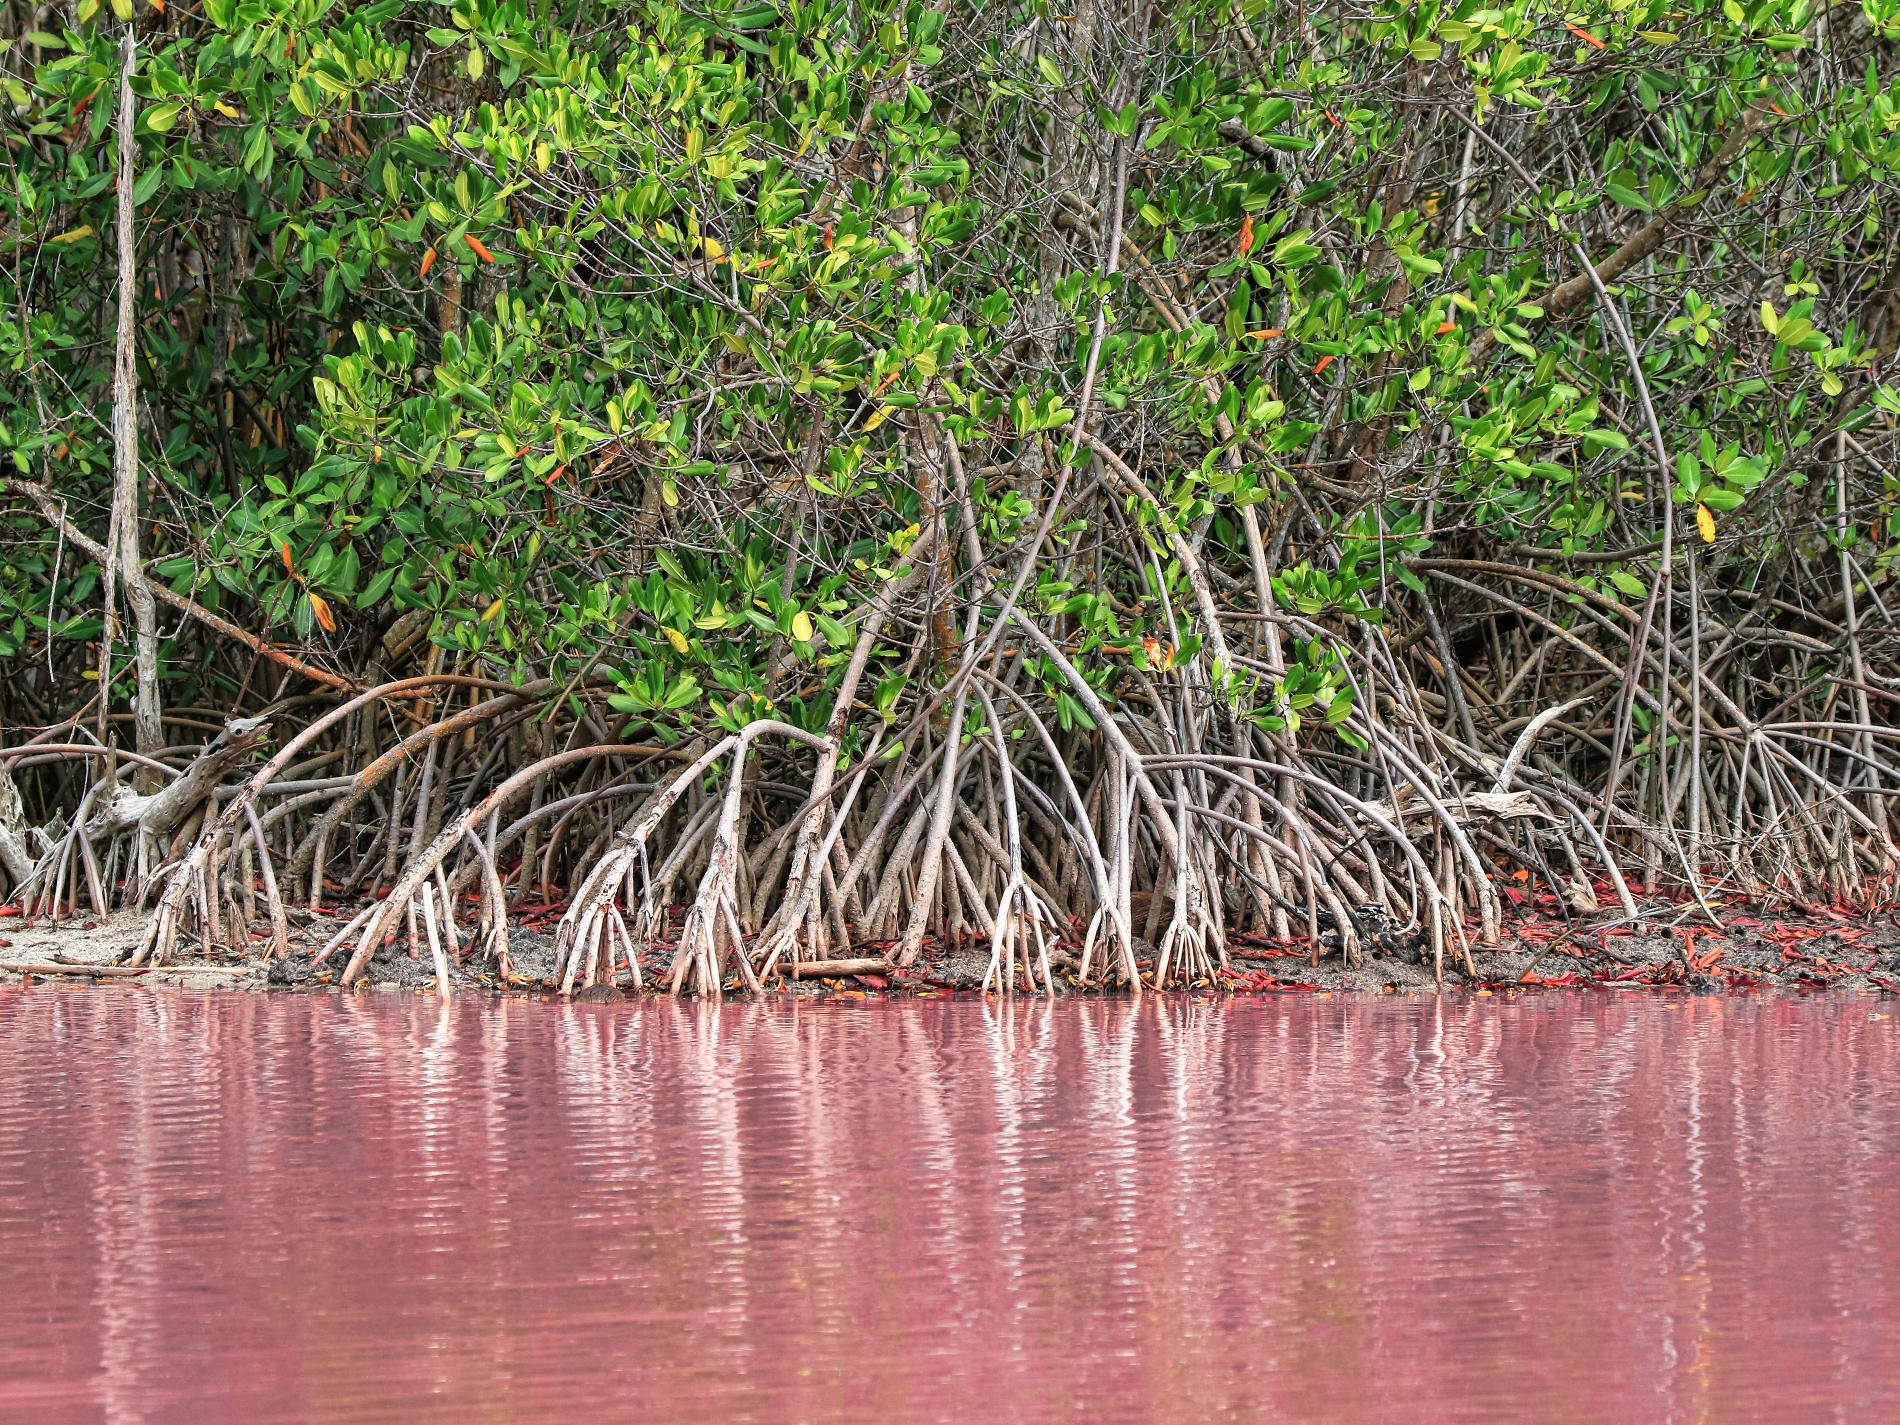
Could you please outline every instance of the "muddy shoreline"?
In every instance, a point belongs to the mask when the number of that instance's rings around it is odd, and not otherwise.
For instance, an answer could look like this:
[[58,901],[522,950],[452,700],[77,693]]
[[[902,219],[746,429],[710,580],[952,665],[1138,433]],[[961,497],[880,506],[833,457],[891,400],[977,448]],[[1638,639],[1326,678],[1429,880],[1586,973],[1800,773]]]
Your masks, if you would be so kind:
[[[1723,927],[1711,927],[1694,906],[1655,900],[1636,923],[1617,917],[1564,918],[1536,906],[1508,916],[1498,947],[1472,949],[1473,976],[1448,955],[1444,981],[1447,991],[1526,990],[1540,988],[1667,986],[1694,992],[1833,989],[1865,993],[1900,993],[1900,914],[1797,910],[1715,903]],[[267,937],[254,938],[256,957],[206,959],[185,946],[172,965],[139,969],[126,965],[144,930],[145,916],[131,912],[89,919],[0,918],[0,984],[49,979],[100,985],[155,984],[242,990],[330,988],[343,957],[313,965],[313,954],[340,923],[335,917],[305,914],[292,924],[292,955],[270,962]],[[1308,947],[1242,937],[1230,944],[1231,970],[1198,989],[1244,993],[1352,992],[1359,993],[1429,992],[1435,987],[1430,961],[1411,946],[1375,951],[1354,968],[1324,949],[1316,964]],[[785,993],[927,995],[980,991],[989,956],[986,943],[953,948],[931,945],[910,969],[866,968],[886,947],[862,946],[853,973],[787,982]],[[532,995],[554,994],[552,930],[559,911],[551,907],[538,916],[531,911],[509,927],[513,980],[476,961],[451,966],[451,992]],[[435,975],[427,950],[413,957],[399,938],[371,960],[367,989],[435,992]],[[1081,994],[1123,993],[1076,984],[1072,957],[1056,956],[1057,991]],[[647,994],[664,984],[670,951],[661,946],[642,962]],[[631,992],[623,986],[580,991],[576,998],[612,999]]]

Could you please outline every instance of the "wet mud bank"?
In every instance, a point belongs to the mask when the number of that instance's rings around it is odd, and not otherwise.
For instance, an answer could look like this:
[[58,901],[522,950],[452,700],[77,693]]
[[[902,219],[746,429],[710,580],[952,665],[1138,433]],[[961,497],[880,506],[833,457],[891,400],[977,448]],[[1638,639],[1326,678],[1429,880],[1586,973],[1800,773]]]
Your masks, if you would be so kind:
[[[1447,991],[1591,987],[1672,987],[1691,992],[1834,989],[1862,993],[1900,993],[1900,915],[1712,903],[1719,927],[1692,904],[1657,901],[1643,905],[1643,917],[1565,917],[1534,906],[1509,917],[1496,947],[1471,946],[1470,957],[1447,955],[1442,982]],[[185,943],[171,964],[135,968],[128,963],[141,938],[146,919],[135,912],[83,919],[0,918],[0,984],[36,980],[105,985],[168,984],[204,988],[305,990],[331,987],[342,967],[342,955],[321,956],[322,947],[350,912],[302,915],[292,923],[289,956],[273,960],[268,933],[258,932],[251,957],[206,957]],[[1359,965],[1347,965],[1335,949],[1242,936],[1228,945],[1229,966],[1195,988],[1218,992],[1429,992],[1438,986],[1433,966],[1414,938],[1393,934],[1376,937]],[[954,946],[929,944],[914,966],[893,966],[882,943],[856,946],[852,957],[803,964],[767,990],[798,994],[915,995],[980,992],[990,967],[989,946],[980,942]],[[552,928],[564,906],[529,907],[509,926],[507,966],[466,954],[445,956],[450,991],[528,995],[559,993]],[[437,991],[437,970],[425,944],[412,951],[400,934],[379,949],[364,980],[369,990]],[[662,942],[641,957],[640,991],[623,964],[616,984],[575,987],[575,999],[606,1000],[666,990],[672,949]],[[1062,945],[1050,956],[1056,994],[1125,994],[1100,982],[1099,961],[1091,983],[1081,981],[1077,947]],[[735,976],[727,990],[746,992]]]

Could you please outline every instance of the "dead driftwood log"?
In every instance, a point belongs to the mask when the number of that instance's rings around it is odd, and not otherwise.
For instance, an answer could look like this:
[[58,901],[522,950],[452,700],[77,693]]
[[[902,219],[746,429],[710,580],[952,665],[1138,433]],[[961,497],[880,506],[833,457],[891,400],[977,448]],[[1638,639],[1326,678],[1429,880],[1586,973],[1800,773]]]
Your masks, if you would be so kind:
[[0,960],[0,971],[25,976],[62,976],[99,979],[138,977],[148,973],[152,967],[109,964],[85,964],[60,960],[46,961],[16,961]]

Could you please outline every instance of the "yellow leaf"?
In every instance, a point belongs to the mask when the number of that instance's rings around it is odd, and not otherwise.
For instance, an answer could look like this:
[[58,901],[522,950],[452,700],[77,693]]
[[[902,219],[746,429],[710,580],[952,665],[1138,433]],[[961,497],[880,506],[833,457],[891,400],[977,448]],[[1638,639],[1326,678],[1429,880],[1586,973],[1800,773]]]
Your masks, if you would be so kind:
[[316,622],[327,633],[335,633],[336,621],[327,601],[313,591],[305,590]]
[[876,429],[887,419],[893,410],[892,406],[884,405],[867,418],[862,427],[862,431],[867,433]]
[[222,116],[232,119],[242,118],[241,112],[233,105],[221,100],[214,103],[213,108]]
[[678,630],[669,626],[663,626],[662,631],[669,643],[677,653],[684,654],[689,651],[689,643],[684,634]]
[[719,241],[709,236],[702,236],[701,243],[704,254],[708,261],[716,265],[724,261],[725,257],[725,250]]
[[486,607],[481,616],[481,620],[485,622],[492,622],[502,611],[506,602],[505,598],[497,598]]
[[1696,510],[1696,519],[1697,527],[1702,539],[1706,543],[1712,543],[1716,537],[1716,524],[1713,514],[1706,505],[1698,504]]
[[48,241],[52,243],[67,243],[79,241],[91,236],[95,231],[93,225],[84,225],[63,232],[52,237]]
[[803,642],[809,642],[815,637],[815,631],[813,621],[808,613],[801,611],[793,617],[791,633],[794,639]]

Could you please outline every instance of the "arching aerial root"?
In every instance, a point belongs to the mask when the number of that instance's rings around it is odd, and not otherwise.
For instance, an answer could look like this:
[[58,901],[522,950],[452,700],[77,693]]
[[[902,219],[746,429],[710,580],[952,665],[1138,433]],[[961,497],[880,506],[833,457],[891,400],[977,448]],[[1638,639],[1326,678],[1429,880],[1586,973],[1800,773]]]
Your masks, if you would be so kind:
[[[1055,993],[1065,984],[1136,989],[1222,983],[1236,935],[1299,939],[1352,965],[1395,944],[1418,944],[1441,975],[1500,934],[1499,879],[1530,876],[1579,914],[1609,903],[1637,918],[1636,872],[1652,885],[1685,855],[1683,835],[1614,807],[1534,751],[1581,705],[1575,698],[1528,717],[1498,757],[1437,733],[1425,739],[1370,717],[1347,724],[1367,746],[1350,777],[1289,739],[1209,714],[1203,686],[1107,706],[1048,640],[1040,645],[1097,726],[1061,730],[1039,705],[987,670],[969,683],[968,719],[872,735],[853,761],[833,738],[773,719],[671,749],[545,736],[532,721],[543,705],[471,679],[469,709],[417,708],[405,700],[454,680],[428,677],[389,684],[317,717],[242,783],[224,780],[262,744],[261,724],[235,723],[201,751],[150,765],[155,791],[125,785],[138,760],[81,742],[0,749],[0,771],[20,764],[94,766],[70,819],[27,828],[0,788],[0,862],[23,905],[41,914],[148,899],[153,912],[134,962],[164,964],[189,937],[206,951],[286,958],[299,933],[288,887],[309,877],[310,898],[370,896],[316,951],[320,963],[349,947],[338,981],[355,984],[384,946],[405,942],[445,991],[472,961],[514,981],[509,918],[534,895],[566,902],[554,931],[552,983],[565,993],[604,983],[711,997],[788,983],[811,961],[880,959],[901,973],[914,934],[940,959],[982,947],[968,980],[998,992]],[[1788,900],[1873,894],[1900,878],[1886,806],[1843,788],[1827,757],[1877,786],[1900,773],[1885,729],[1791,721],[1758,724],[1735,742],[1727,833],[1702,837],[1695,851],[1705,879]]]

